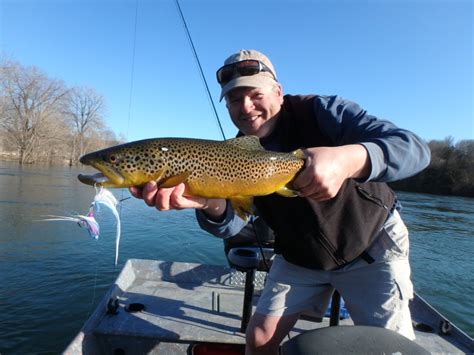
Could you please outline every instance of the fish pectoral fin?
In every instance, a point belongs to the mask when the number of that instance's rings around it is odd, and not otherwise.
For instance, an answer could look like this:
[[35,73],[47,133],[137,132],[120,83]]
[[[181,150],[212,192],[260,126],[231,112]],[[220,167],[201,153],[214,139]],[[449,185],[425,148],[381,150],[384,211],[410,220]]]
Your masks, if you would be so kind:
[[301,159],[305,159],[306,157],[306,156],[302,149],[298,149],[293,151],[292,150],[291,154],[296,157]]
[[282,196],[287,197],[296,197],[298,196],[298,192],[289,188],[290,187],[285,186],[280,189],[274,192]]
[[191,172],[187,171],[178,175],[172,176],[163,180],[163,181],[159,183],[159,187],[162,188],[167,188],[175,186],[185,182],[191,174]]
[[255,151],[261,151],[266,149],[260,144],[260,141],[258,137],[250,135],[251,136],[244,136],[236,138],[226,140],[225,143],[239,148],[244,150]]
[[161,186],[161,180],[162,180],[164,175],[165,175],[166,170],[164,169],[160,169],[154,177],[154,181],[156,182],[158,186]]
[[239,196],[235,196],[229,199],[232,206],[236,214],[240,217],[245,221],[247,221],[248,217],[247,219],[246,213],[254,215],[255,213],[253,206],[253,197]]

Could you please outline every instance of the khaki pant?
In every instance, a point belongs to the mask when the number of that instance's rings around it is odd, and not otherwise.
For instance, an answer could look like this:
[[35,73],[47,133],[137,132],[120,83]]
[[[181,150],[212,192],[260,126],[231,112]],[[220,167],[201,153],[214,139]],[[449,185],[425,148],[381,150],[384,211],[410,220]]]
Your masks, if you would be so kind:
[[391,329],[411,339],[415,339],[408,304],[413,295],[413,288],[410,278],[411,271],[408,258],[409,250],[408,232],[398,212],[394,211],[385,223],[384,228],[368,251],[369,255],[375,260],[371,265],[362,259],[358,259],[342,268],[334,271],[313,270],[294,265],[284,260],[283,256],[277,255],[274,260],[256,310],[257,313],[274,316],[288,315],[312,309],[320,317],[324,315],[334,288],[338,290],[344,299],[347,308],[355,324],[377,326]]

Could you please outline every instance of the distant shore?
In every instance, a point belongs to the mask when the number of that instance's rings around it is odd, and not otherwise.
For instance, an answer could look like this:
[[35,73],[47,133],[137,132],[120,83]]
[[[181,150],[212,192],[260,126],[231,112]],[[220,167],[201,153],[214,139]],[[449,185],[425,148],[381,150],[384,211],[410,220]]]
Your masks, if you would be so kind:
[[[453,172],[435,168],[430,165],[428,168],[411,178],[389,183],[390,187],[395,190],[418,193],[425,193],[435,195],[452,196],[467,197],[474,198],[474,185],[463,185],[461,186],[456,184],[458,180],[451,178],[453,176]],[[68,159],[53,159],[52,160],[27,163],[23,163],[26,165],[34,165],[38,164],[42,165],[61,166],[70,166]],[[13,153],[11,155],[3,153],[4,154],[0,154],[0,161],[16,162],[20,163]],[[79,163],[71,166],[79,166]]]

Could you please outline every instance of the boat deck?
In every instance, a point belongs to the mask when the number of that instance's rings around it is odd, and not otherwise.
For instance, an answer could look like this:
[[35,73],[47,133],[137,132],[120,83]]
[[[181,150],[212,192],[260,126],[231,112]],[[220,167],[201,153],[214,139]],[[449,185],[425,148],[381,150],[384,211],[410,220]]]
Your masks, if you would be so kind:
[[[227,267],[186,263],[131,259],[127,262],[117,280],[81,331],[65,351],[66,354],[125,353],[149,353],[186,354],[190,344],[203,342],[245,344],[244,334],[240,332],[244,287],[242,273]],[[432,332],[416,331],[417,343],[433,353],[472,353],[472,338],[470,344],[458,340],[458,332],[462,332],[449,323],[445,327],[449,334],[439,335]],[[433,314],[443,317],[418,298],[413,304],[412,314],[415,322],[424,326],[419,328],[438,328],[440,319],[433,319]],[[291,338],[307,330],[329,326],[329,320],[325,318],[320,322],[309,320],[299,320],[290,334]],[[256,303],[262,282],[256,282],[256,290],[253,303]],[[340,321],[341,325],[352,325],[351,319]],[[142,305],[143,309],[134,310]]]

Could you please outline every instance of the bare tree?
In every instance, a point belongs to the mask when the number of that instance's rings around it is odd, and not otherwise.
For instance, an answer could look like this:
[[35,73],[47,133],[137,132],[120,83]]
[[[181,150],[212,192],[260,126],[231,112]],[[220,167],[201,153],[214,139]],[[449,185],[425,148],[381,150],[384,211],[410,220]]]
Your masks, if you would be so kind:
[[95,131],[102,130],[105,126],[104,118],[105,112],[105,101],[102,95],[98,94],[94,89],[83,87],[76,87],[71,90],[65,112],[66,116],[72,127],[73,133],[73,137],[70,148],[70,165],[76,162],[81,155],[85,153],[88,148],[88,133]]
[[117,137],[115,133],[111,130],[106,128],[98,132],[95,130],[88,133],[88,148],[86,152],[94,151],[115,145],[120,144],[126,141],[121,137]]
[[86,152],[97,147],[103,147],[117,141],[115,134],[106,127],[104,119],[105,113],[105,99],[93,89],[84,87],[69,89],[60,81],[50,79],[36,67],[25,67],[18,63],[0,58],[0,146],[11,152],[16,151],[21,165],[25,162],[69,160],[70,165],[77,162],[79,157]]
[[61,120],[60,113],[60,107],[67,94],[67,90],[61,81],[50,79],[36,67],[24,67],[17,63],[7,61],[0,66],[0,94],[2,106],[0,120],[0,126],[6,133],[7,138],[18,150],[20,164],[33,160],[34,152],[40,149],[41,145],[46,145],[50,140],[55,138],[57,121]]

